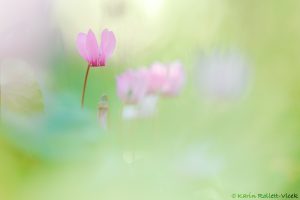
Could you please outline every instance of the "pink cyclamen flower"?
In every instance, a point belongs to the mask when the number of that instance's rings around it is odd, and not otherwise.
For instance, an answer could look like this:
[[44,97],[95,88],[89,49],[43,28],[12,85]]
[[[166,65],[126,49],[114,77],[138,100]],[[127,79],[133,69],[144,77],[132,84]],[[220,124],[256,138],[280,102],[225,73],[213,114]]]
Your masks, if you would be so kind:
[[144,98],[147,93],[148,85],[148,74],[146,69],[141,69],[136,71],[132,70],[129,70],[125,72],[117,77],[117,94],[122,101],[126,104],[137,104]]
[[152,64],[148,70],[149,83],[148,88],[148,93],[152,94],[156,94],[160,92],[161,88],[165,81],[168,73],[168,71],[165,65],[161,63],[157,62],[153,64]]
[[151,94],[161,94],[164,96],[173,96],[177,95],[180,91],[183,85],[185,80],[185,76],[183,68],[181,63],[177,61],[167,65],[165,65],[160,63],[156,63],[152,65],[149,69],[149,82],[148,93]]
[[108,58],[110,58],[116,46],[116,40],[113,32],[108,30],[109,29],[105,29],[102,31],[101,40],[101,44],[98,46],[97,40],[94,33],[90,30],[87,34],[81,33],[79,33],[77,38],[76,45],[77,43],[77,48],[80,54],[88,63],[87,71],[86,71],[83,88],[82,95],[81,104],[83,109],[84,103],[84,99],[86,86],[90,67],[94,67],[105,66]]
[[88,63],[91,67],[105,66],[106,64],[107,59],[110,58],[116,46],[116,40],[113,32],[108,30],[109,29],[104,29],[102,32],[101,40],[101,44],[98,46],[97,40],[94,33],[90,30],[87,34],[81,33],[78,34],[77,41],[77,48],[80,54]]
[[185,74],[181,63],[179,62],[174,62],[170,64],[169,65],[167,69],[167,74],[163,83],[161,87],[161,91],[160,91],[163,96],[173,96],[178,95],[178,94],[181,90],[184,84],[185,80]]

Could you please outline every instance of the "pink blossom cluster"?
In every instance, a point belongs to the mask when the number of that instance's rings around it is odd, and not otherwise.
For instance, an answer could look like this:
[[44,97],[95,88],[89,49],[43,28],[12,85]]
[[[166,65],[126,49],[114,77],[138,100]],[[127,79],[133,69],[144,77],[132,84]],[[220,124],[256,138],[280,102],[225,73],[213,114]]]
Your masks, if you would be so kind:
[[142,68],[134,70],[130,69],[123,73],[117,77],[117,93],[120,99],[126,104],[137,104],[145,98],[145,97],[153,95],[159,95],[165,97],[170,97],[178,95],[182,88],[184,84],[185,80],[185,75],[182,64],[178,61],[167,64],[163,64],[158,62],[153,64],[148,68]]

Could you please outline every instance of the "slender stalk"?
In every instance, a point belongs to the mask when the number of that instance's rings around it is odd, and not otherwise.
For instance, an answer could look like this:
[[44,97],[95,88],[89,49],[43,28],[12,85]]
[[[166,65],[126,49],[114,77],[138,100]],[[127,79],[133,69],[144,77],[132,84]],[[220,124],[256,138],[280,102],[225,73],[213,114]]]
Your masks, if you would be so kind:
[[100,100],[98,104],[98,116],[100,123],[102,129],[107,130],[108,126],[107,119],[108,121],[108,114],[109,110],[108,97],[105,95],[104,95],[100,97]]
[[90,65],[88,65],[85,76],[83,88],[81,102],[81,106],[83,110],[84,107],[84,101],[85,93],[87,82],[88,77],[90,69]]

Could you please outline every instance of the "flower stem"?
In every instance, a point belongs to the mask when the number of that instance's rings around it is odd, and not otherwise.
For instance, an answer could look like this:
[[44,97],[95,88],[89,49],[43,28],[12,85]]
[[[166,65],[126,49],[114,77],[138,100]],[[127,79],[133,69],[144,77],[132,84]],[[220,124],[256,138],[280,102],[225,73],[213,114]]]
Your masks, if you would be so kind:
[[107,119],[108,121],[108,113],[109,109],[108,98],[106,95],[104,95],[100,97],[100,100],[98,104],[98,116],[100,123],[102,129],[107,130],[108,126]]
[[84,101],[85,93],[87,82],[88,77],[90,68],[90,65],[88,65],[85,76],[83,88],[81,102],[81,106],[83,110],[84,107]]

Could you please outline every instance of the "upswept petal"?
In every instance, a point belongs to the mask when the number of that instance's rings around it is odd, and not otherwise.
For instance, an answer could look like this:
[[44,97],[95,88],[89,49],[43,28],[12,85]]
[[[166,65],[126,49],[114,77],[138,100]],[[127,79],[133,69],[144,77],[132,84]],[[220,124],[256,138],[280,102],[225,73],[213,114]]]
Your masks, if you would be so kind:
[[113,32],[108,30],[109,29],[105,29],[102,31],[101,42],[100,48],[101,56],[102,56],[106,59],[110,57],[112,54],[116,46],[116,40]]
[[87,38],[86,41],[86,46],[87,52],[89,56],[90,61],[96,62],[95,61],[98,59],[99,55],[99,50],[96,38],[94,33],[90,30],[89,31],[86,38]]
[[87,38],[86,34],[82,33],[79,33],[77,37],[76,43],[77,49],[78,50],[80,55],[87,61],[89,61],[89,56],[87,52],[86,45],[86,36]]

